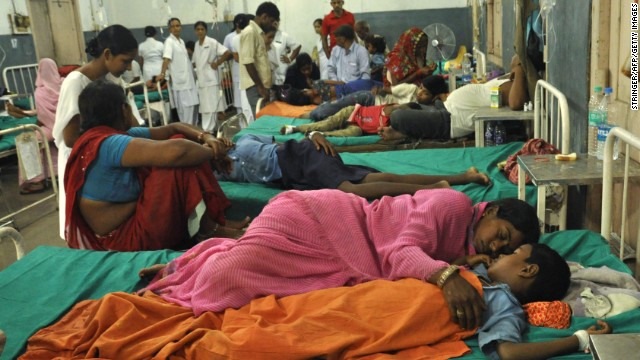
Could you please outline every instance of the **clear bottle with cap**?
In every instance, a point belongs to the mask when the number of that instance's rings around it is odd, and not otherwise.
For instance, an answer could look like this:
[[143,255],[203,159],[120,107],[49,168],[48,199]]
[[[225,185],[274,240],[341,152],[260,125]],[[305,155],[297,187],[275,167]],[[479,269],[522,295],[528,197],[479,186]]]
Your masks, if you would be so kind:
[[484,140],[485,146],[493,146],[495,145],[494,140],[494,136],[495,126],[493,121],[488,121],[490,122],[487,122],[485,131],[484,136]]
[[595,86],[594,91],[589,100],[588,105],[588,156],[597,156],[597,142],[598,126],[601,124],[602,120],[601,114],[597,110],[598,106],[599,106],[603,96],[601,86]]
[[502,121],[498,121],[494,131],[494,141],[495,145],[502,145],[506,143],[507,142],[506,135],[507,137],[506,130],[506,129]]
[[[606,139],[609,133],[613,127],[617,126],[617,118],[612,96],[613,89],[610,87],[604,88],[604,95],[597,110],[602,119],[601,123],[598,127],[596,156],[601,161],[604,157],[604,151]],[[618,139],[617,138],[614,145],[613,158],[615,160],[619,157],[618,144]]]

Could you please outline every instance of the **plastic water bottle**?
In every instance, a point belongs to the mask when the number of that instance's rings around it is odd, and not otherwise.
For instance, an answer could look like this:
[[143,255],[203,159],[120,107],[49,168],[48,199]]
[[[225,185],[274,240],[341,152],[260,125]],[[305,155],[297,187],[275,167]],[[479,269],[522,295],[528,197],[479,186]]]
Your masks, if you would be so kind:
[[599,112],[597,112],[597,108],[601,101],[603,96],[601,86],[594,87],[594,92],[591,96],[589,100],[588,107],[588,156],[597,156],[597,141],[598,127],[601,123],[602,119]]
[[495,145],[501,145],[506,143],[506,129],[502,121],[498,121],[494,131],[494,141]]
[[[604,95],[597,110],[602,119],[601,125],[599,125],[597,135],[597,150],[596,155],[599,160],[604,159],[604,149],[607,136],[611,129],[617,125],[617,118],[613,104],[611,95],[613,90],[610,86],[604,89]],[[618,140],[616,139],[614,146],[614,150],[613,159],[615,160],[619,157]]]
[[471,75],[472,71],[472,68],[471,59],[473,55],[469,53],[465,53],[461,61],[462,75]]
[[485,142],[485,146],[493,146],[495,145],[494,140],[494,135],[495,127],[494,123],[492,121],[488,122],[487,122],[484,136]]

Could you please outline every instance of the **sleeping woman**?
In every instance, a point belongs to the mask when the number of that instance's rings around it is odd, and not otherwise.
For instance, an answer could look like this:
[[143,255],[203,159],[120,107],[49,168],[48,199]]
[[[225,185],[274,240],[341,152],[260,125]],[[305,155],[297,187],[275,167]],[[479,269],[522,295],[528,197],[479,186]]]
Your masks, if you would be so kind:
[[238,237],[249,219],[236,223],[225,221],[224,211],[230,204],[213,175],[209,161],[225,161],[224,143],[198,128],[181,123],[152,128],[131,127],[132,111],[121,86],[104,80],[96,80],[88,85],[79,95],[79,107],[81,119],[81,133],[72,150],[65,173],[65,187],[67,191],[65,235],[69,246],[73,248],[101,250],[133,251],[163,249],[184,249],[194,244],[192,240],[211,236]]

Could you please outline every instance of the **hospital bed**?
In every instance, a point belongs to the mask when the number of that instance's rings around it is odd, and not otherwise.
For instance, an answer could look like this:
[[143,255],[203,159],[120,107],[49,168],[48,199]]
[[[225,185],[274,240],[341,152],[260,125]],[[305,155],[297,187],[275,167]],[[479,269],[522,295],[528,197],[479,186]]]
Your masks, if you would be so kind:
[[[520,197],[534,206],[543,194],[538,188],[538,198],[534,186],[523,187],[523,192],[519,193],[517,185],[510,182],[497,168],[497,164],[522,148],[522,142],[514,142],[505,145],[481,148],[467,147],[459,148],[419,149],[357,153],[341,152],[344,163],[370,166],[384,172],[403,174],[450,174],[462,172],[472,166],[477,167],[479,171],[487,173],[494,184],[486,189],[474,184],[455,188],[467,193],[475,202],[492,200],[507,197]],[[540,96],[536,100],[534,128],[535,136],[546,140],[565,152],[569,152],[570,130],[570,122],[568,114],[566,99],[558,89],[543,81],[539,81]],[[256,216],[270,199],[282,190],[267,185],[226,182],[220,182],[222,188],[232,202],[232,206],[228,211],[229,218],[240,219],[247,215]],[[254,122],[234,136],[234,141],[246,133],[273,135],[278,142],[303,138],[302,134],[279,135],[279,130],[282,124],[292,125],[307,120],[299,119],[290,119],[264,116],[258,121]],[[375,136],[346,137],[327,137],[336,147],[370,146],[376,141]],[[564,209],[566,215],[566,199]]]
[[25,103],[20,102],[19,105],[24,105],[28,104],[28,109],[34,109],[35,107],[34,103],[35,81],[37,77],[38,67],[38,63],[35,64],[30,64],[7,67],[3,69],[3,82],[5,87],[14,94],[17,94],[19,99],[23,99],[27,102]]
[[[92,251],[43,246],[37,248],[0,273],[0,327],[8,337],[2,359],[12,359],[26,350],[27,339],[40,329],[54,323],[78,302],[89,299],[98,299],[112,292],[130,292],[140,289],[145,283],[138,278],[137,273],[141,268],[160,263],[165,263],[181,254],[175,251],[158,251],[121,253]],[[72,349],[82,354],[90,347],[101,349],[114,341],[124,341],[118,354],[99,353],[102,358],[138,358],[130,354],[134,351],[153,351],[146,357],[150,358],[160,352],[170,350],[178,357],[185,356],[185,350],[193,341],[215,330],[200,325],[197,330],[182,333],[183,338],[165,337],[175,327],[161,325],[166,319],[153,320],[152,328],[140,328],[139,324],[149,318],[153,319],[155,306],[167,307],[161,303],[146,300],[120,293],[121,297],[135,298],[136,303],[128,306],[127,311],[116,313],[109,309],[98,310],[97,301],[83,302],[80,306],[86,310],[79,314],[83,318],[93,314],[106,313],[121,319],[124,326],[108,323],[88,322],[80,324],[66,333],[66,339],[87,340],[84,344],[72,343]],[[599,234],[589,231],[561,231],[546,235],[540,240],[560,252],[566,259],[579,262],[586,266],[605,266],[629,274],[628,268],[609,251],[609,247]],[[594,319],[574,317],[569,329],[559,330],[531,326],[524,336],[524,341],[539,341],[568,336],[577,330],[588,327],[594,323]],[[616,333],[640,332],[640,308],[607,319]],[[472,337],[464,341],[472,350],[462,359],[485,359],[478,347],[476,338]],[[286,354],[287,349],[271,348],[272,358],[289,358]],[[575,353],[561,358],[572,359],[592,359],[590,354]],[[394,298],[395,293],[388,293],[379,301],[383,302],[407,300]],[[59,334],[49,333],[44,335],[45,341],[59,340]],[[194,317],[179,315],[184,322],[192,321]],[[363,342],[372,334],[362,333]],[[298,315],[299,321],[305,321],[304,313]],[[280,303],[272,302],[275,312]],[[145,330],[153,331],[152,338]],[[31,354],[32,358],[38,358],[38,354]],[[237,324],[231,327],[243,327]],[[290,336],[284,332],[281,336]]]

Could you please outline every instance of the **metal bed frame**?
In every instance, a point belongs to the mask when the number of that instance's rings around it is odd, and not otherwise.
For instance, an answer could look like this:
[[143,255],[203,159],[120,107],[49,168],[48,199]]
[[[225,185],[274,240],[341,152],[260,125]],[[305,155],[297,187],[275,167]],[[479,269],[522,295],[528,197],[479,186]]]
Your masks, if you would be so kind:
[[[565,95],[555,87],[543,80],[538,80],[535,87],[534,110],[534,138],[540,138],[557,147],[562,153],[566,154],[570,152],[570,122],[568,102]],[[539,185],[537,195],[537,209],[538,217],[544,223],[546,223],[546,185]],[[568,185],[562,185],[564,194],[559,212],[559,230],[566,230],[567,205],[567,199]],[[524,183],[525,174],[519,164],[518,175],[523,178],[518,181]],[[519,198],[524,200],[525,194],[524,187],[519,188]]]
[[[601,235],[610,243],[617,238],[619,238],[619,258],[624,261],[630,249],[626,242],[627,234],[627,221],[629,177],[629,172],[631,161],[629,154],[631,147],[636,150],[640,150],[640,138],[620,127],[614,127],[607,137],[605,144],[603,164],[603,179],[601,221]],[[614,179],[613,172],[613,152],[616,139],[621,143],[625,143],[624,152],[625,169],[624,172],[621,211],[621,216],[620,235],[618,236],[613,230],[612,222],[613,212],[613,183]],[[639,226],[635,247],[635,274],[637,277],[640,273],[640,228]],[[638,204],[633,205],[634,210]]]
[[3,71],[3,82],[7,89],[12,92],[21,96],[25,96],[29,98],[31,109],[35,108],[33,95],[35,90],[35,81],[37,76],[38,64],[31,64],[7,67]]

